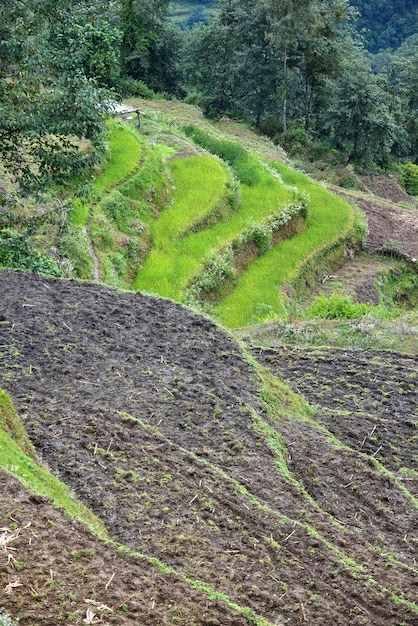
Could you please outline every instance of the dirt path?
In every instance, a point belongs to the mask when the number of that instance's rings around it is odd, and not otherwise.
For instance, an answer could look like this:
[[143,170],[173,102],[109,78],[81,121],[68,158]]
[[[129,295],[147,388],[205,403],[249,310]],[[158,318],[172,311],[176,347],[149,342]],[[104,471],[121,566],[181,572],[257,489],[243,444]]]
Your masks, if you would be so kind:
[[93,280],[98,281],[100,280],[100,263],[93,244],[91,232],[91,219],[88,225],[89,243],[89,247],[91,255],[93,259]]

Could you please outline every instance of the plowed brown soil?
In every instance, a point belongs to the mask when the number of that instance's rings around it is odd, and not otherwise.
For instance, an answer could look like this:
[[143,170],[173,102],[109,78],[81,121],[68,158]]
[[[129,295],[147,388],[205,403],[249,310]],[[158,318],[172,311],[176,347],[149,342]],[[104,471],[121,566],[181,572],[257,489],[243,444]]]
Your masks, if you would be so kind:
[[62,624],[101,624],[131,626],[143,624],[214,624],[243,625],[249,623],[239,613],[218,602],[209,600],[205,594],[193,589],[174,574],[164,574],[143,559],[125,554],[93,537],[81,523],[67,517],[44,497],[31,494],[16,480],[0,469],[0,536],[7,537],[19,531],[18,536],[6,549],[0,551],[0,605],[19,618],[19,624],[34,626]]
[[366,242],[366,248],[369,253],[398,252],[410,258],[418,258],[418,207],[416,198],[408,195],[400,188],[395,178],[387,175],[382,175],[371,178],[362,177],[361,182],[361,192],[351,192],[337,188],[333,190],[357,204],[366,217],[368,228],[368,234]]
[[[378,626],[416,624],[416,566],[417,508],[402,483],[373,464],[372,446],[354,446],[343,431],[340,440],[327,411],[314,416],[306,409],[294,413],[283,389],[274,415],[266,414],[255,372],[230,337],[211,322],[171,302],[84,283],[48,280],[18,272],[0,272],[1,307],[0,342],[1,348],[0,386],[9,392],[41,459],[104,521],[111,538],[148,557],[156,557],[173,570],[165,575],[151,562],[121,555],[90,536],[44,502],[37,502],[4,474],[0,525],[33,523],[17,540],[23,565],[20,573],[0,559],[1,590],[20,575],[23,583],[0,601],[23,624],[83,624],[88,598],[115,609],[113,614],[103,613],[102,624],[237,624],[255,622],[274,624],[372,624]],[[403,429],[394,442],[406,468],[412,459],[402,442]],[[396,423],[411,419],[409,402],[400,404]],[[62,579],[60,599],[50,594],[57,569]],[[366,420],[357,439],[371,432]],[[71,558],[81,542],[83,558]],[[326,423],[337,434],[334,440],[322,426]],[[388,468],[400,469],[388,456]],[[29,543],[31,528],[39,538]],[[239,610],[228,608],[227,597]],[[114,583],[106,585],[115,570]],[[41,589],[42,609],[36,591]]]

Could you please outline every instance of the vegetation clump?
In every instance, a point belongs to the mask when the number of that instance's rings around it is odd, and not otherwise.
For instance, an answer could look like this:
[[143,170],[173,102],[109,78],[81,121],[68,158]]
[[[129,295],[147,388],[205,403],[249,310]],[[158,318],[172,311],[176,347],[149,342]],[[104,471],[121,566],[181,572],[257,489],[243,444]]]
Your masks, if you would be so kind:
[[44,276],[50,276],[61,277],[62,274],[57,264],[53,258],[38,251],[31,243],[26,235],[15,231],[9,228],[0,229],[0,268],[24,269]]
[[400,180],[407,193],[414,196],[418,196],[418,165],[410,162],[409,163],[403,164],[399,166],[400,174]]
[[274,212],[260,223],[251,222],[234,242],[235,248],[240,249],[245,245],[252,241],[256,244],[260,255],[264,254],[272,247],[273,241],[273,235],[289,223],[293,219],[298,216],[302,217],[303,219],[307,218],[309,202],[309,195],[302,191],[295,194],[296,198],[294,202],[278,211]]
[[260,257],[264,254],[273,246],[273,236],[278,234],[292,220],[299,216],[306,219],[309,200],[308,195],[301,192],[293,203],[270,215],[261,222],[251,221],[247,227],[223,250],[213,254],[205,264],[202,270],[187,290],[185,298],[186,302],[196,304],[203,304],[205,299],[218,300],[224,296],[223,289],[227,281],[233,278],[234,282],[246,268],[242,266],[238,269],[238,255],[248,244],[255,243]]
[[369,305],[362,303],[353,303],[350,298],[341,296],[337,294],[333,294],[328,298],[324,296],[319,296],[311,306],[306,311],[306,316],[324,319],[351,319],[360,318],[372,309]]

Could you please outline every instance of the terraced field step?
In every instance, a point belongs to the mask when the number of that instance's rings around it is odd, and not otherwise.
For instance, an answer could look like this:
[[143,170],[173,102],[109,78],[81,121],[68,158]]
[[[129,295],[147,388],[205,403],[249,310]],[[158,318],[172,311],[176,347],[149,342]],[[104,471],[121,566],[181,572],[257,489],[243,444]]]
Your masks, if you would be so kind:
[[[184,297],[184,291],[203,267],[210,256],[230,243],[245,229],[249,222],[261,221],[292,199],[294,192],[260,165],[258,174],[259,184],[251,186],[241,184],[239,201],[231,200],[235,205],[232,210],[225,211],[216,222],[206,228],[199,227],[198,232],[189,232],[194,223],[198,223],[204,215],[210,213],[210,208],[204,205],[199,209],[193,198],[197,193],[202,194],[200,187],[203,179],[209,187],[206,202],[211,201],[213,207],[217,208],[213,200],[214,190],[223,191],[224,195],[232,192],[227,187],[227,179],[221,182],[219,178],[220,170],[219,161],[209,157],[189,157],[185,159],[171,161],[170,165],[173,184],[175,189],[173,205],[161,213],[153,227],[153,248],[148,259],[139,273],[134,285],[136,289],[148,290],[163,296],[171,297],[181,301]],[[200,178],[200,184],[196,185],[195,173],[192,167],[185,167],[186,162],[199,163],[198,159],[208,158],[214,174],[207,168],[202,172],[204,179]],[[222,195],[217,195],[217,202],[222,201]],[[218,180],[213,176],[218,171]]]
[[251,263],[239,279],[234,291],[218,304],[213,312],[225,326],[235,328],[242,327],[262,321],[269,315],[279,315],[284,313],[291,292],[291,288],[301,274],[304,265],[318,257],[318,264],[322,256],[327,258],[327,249],[331,249],[352,232],[355,221],[355,213],[348,203],[314,182],[302,173],[294,172],[284,165],[276,164],[275,167],[280,174],[285,184],[292,185],[308,193],[310,199],[307,218],[307,228],[293,237],[281,241],[265,254]]
[[224,210],[228,211],[228,171],[218,160],[208,156],[193,156],[172,160],[169,165],[171,179],[174,191],[171,205],[164,209],[151,226],[151,250],[143,266],[139,271],[134,284],[134,288],[155,293],[162,296],[180,299],[182,291],[198,267],[204,252],[198,247],[186,248],[192,235],[186,235],[187,232],[199,227],[199,224],[224,205]]

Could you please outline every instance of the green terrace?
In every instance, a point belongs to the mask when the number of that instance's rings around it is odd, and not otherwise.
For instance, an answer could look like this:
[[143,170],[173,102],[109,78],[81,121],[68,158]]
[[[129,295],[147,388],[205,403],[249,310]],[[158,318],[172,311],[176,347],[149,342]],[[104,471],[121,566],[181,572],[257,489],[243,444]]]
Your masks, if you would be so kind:
[[[142,135],[129,126],[114,122],[109,124],[108,157],[105,166],[92,183],[93,195],[89,202],[78,202],[72,217],[73,230],[84,238],[75,254],[83,278],[90,277],[96,264],[96,278],[114,286],[148,292],[206,309],[227,327],[235,328],[285,313],[289,303],[289,292],[294,296],[305,287],[314,267],[341,256],[344,246],[356,244],[364,235],[358,216],[349,204],[302,173],[293,170],[283,163],[268,161],[229,136],[216,126],[202,120],[182,126],[152,112],[144,113]],[[89,262],[82,261],[83,253]]]

